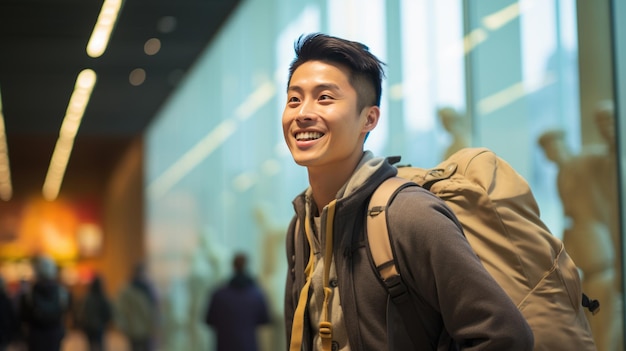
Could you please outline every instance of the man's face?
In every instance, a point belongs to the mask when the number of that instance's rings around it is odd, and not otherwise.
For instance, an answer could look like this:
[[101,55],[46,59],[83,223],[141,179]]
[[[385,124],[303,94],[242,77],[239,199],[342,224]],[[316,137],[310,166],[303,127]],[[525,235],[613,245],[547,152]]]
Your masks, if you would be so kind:
[[362,112],[357,110],[357,93],[349,82],[349,70],[342,66],[318,61],[309,61],[298,67],[293,74],[288,89],[287,101],[282,118],[284,138],[297,164],[308,167],[354,167],[362,155],[365,134],[376,126],[379,110],[376,106],[365,107]]

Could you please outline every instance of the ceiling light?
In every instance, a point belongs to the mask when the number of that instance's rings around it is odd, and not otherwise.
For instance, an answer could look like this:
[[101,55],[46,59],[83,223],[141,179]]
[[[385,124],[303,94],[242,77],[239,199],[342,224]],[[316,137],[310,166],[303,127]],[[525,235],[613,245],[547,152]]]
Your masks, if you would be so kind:
[[85,69],[79,73],[64,119],[61,126],[58,139],[52,155],[49,167],[43,187],[42,192],[45,199],[51,201],[57,198],[73,146],[75,137],[82,120],[83,115],[96,82],[96,75],[94,71],[90,69]]
[[11,177],[9,163],[8,152],[8,148],[6,140],[6,133],[2,108],[2,100],[0,94],[0,199],[5,201],[9,201],[12,196],[12,192]]
[[95,58],[101,56],[104,52],[107,46],[113,29],[116,23],[122,4],[122,0],[105,0],[102,7],[93,31],[87,46],[87,52],[89,56]]
[[132,70],[129,76],[129,82],[134,86],[138,86],[144,83],[144,82],[146,78],[146,73],[144,69],[139,68]]
[[160,51],[161,47],[161,42],[159,39],[155,38],[150,38],[152,39],[147,40],[145,44],[144,45],[144,52],[148,55],[154,55],[158,53]]
[[170,16],[164,16],[158,21],[157,25],[157,29],[162,33],[169,33],[174,31],[176,27],[177,23],[177,21],[176,17]]

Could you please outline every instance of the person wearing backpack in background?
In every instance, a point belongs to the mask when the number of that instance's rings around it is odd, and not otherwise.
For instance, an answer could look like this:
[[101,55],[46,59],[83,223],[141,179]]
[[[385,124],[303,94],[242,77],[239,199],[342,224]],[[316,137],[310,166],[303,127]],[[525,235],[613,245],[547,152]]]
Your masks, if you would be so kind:
[[123,334],[127,338],[131,351],[151,351],[155,349],[155,337],[159,322],[158,305],[156,294],[148,275],[147,268],[144,262],[137,262],[134,267],[130,279],[125,286],[123,286],[116,299],[114,310],[114,320],[116,325]]
[[[308,350],[509,350],[533,350],[533,334],[523,316],[504,291],[488,273],[472,250],[454,214],[439,198],[419,187],[409,187],[400,191],[391,205],[385,210],[393,240],[397,262],[407,289],[405,295],[427,323],[420,325],[397,324],[388,331],[388,320],[399,320],[400,316],[372,264],[366,241],[365,224],[368,200],[376,188],[386,179],[396,175],[397,171],[385,158],[377,158],[363,146],[366,137],[377,125],[380,115],[381,82],[384,75],[382,62],[360,43],[318,33],[298,38],[295,47],[296,57],[290,64],[286,103],[282,118],[284,138],[295,162],[308,170],[309,187],[294,199],[295,214],[287,233],[287,257],[289,262],[285,298],[285,318],[288,346],[291,351]],[[419,336],[411,340],[409,333]]]
[[35,276],[35,281],[31,288],[20,297],[20,317],[23,324],[26,343],[28,351],[59,351],[66,332],[65,317],[69,310],[70,296],[68,290],[57,281],[57,267],[55,262],[49,257],[43,255],[33,258],[33,265]]
[[102,351],[105,349],[104,344],[104,335],[107,328],[112,320],[113,314],[111,303],[104,290],[102,279],[99,275],[96,275],[90,284],[86,295],[80,308],[78,319],[79,325],[84,332],[87,338],[89,346],[89,351]]

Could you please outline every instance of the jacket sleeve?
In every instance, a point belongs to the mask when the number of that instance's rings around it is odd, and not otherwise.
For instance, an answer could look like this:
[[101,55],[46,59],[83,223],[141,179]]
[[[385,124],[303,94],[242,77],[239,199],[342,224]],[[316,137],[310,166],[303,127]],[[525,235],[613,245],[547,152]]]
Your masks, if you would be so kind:
[[271,323],[271,319],[269,308],[268,301],[262,288],[258,287],[257,288],[259,302],[257,305],[258,310],[257,317],[257,324],[260,325],[267,324]]
[[205,313],[204,318],[205,325],[206,324],[210,326],[214,326],[215,322],[218,317],[215,315],[217,314],[216,307],[216,300],[215,298],[216,292],[215,292],[211,294],[210,293],[209,300]]
[[533,334],[524,317],[505,292],[484,268],[463,234],[461,226],[452,211],[438,198],[421,188],[411,187],[399,193],[390,206],[388,214],[389,229],[391,235],[400,273],[415,302],[421,299],[431,306],[431,310],[441,315],[430,315],[436,320],[440,318],[447,332],[463,350],[493,350],[524,351],[533,349]]

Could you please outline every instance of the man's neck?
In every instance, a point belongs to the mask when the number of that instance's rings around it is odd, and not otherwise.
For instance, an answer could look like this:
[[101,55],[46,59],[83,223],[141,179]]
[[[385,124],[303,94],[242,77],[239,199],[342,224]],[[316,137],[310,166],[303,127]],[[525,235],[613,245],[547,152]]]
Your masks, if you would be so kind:
[[360,156],[358,159],[351,161],[347,161],[339,166],[327,167],[323,168],[324,169],[308,167],[309,183],[312,190],[313,200],[315,201],[318,211],[322,211],[323,208],[336,198],[337,193],[345,183],[349,180],[353,173],[361,158]]

